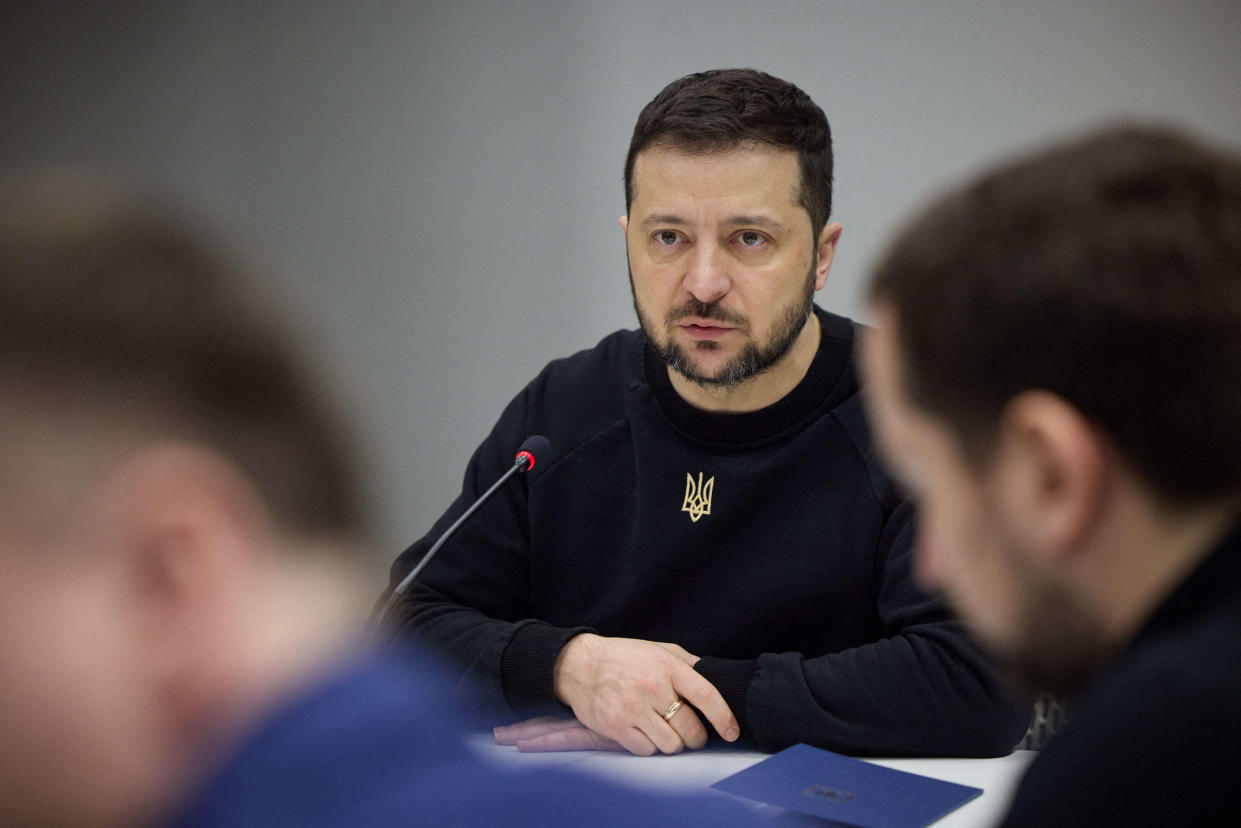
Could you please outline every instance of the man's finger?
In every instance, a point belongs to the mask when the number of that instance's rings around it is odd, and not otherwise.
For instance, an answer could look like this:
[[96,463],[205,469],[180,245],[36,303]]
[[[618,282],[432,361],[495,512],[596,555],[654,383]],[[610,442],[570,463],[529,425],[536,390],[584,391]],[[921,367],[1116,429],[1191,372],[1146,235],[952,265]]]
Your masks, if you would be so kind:
[[682,697],[696,707],[726,741],[735,741],[740,735],[739,726],[733,713],[716,688],[705,678],[689,667],[674,671],[672,677],[674,690]]
[[579,724],[572,728],[555,731],[531,738],[517,741],[516,745],[518,752],[551,752],[558,751],[591,750],[622,751],[626,750],[619,743],[601,736],[588,728]]
[[646,734],[636,727],[630,727],[616,739],[619,743],[632,754],[642,756],[650,756],[660,751]]
[[[684,743],[678,731],[658,712],[652,710],[649,715],[643,717],[640,728],[650,741],[664,754],[673,754],[681,752],[684,747]],[[680,715],[679,709],[676,715]]]
[[645,734],[635,728],[629,728],[620,741],[613,741],[580,724],[573,727],[544,734],[528,740],[520,740],[515,744],[519,752],[541,752],[587,750],[628,751],[637,755],[648,756],[658,752],[657,748]]
[[669,726],[677,732],[686,747],[693,750],[701,748],[708,742],[708,732],[692,706],[688,703],[684,703],[672,717],[666,720]]
[[493,729],[493,734],[497,743],[503,745],[515,745],[518,741],[534,739],[549,734],[581,726],[577,719],[572,717],[548,716],[528,720],[508,726],[501,726]]

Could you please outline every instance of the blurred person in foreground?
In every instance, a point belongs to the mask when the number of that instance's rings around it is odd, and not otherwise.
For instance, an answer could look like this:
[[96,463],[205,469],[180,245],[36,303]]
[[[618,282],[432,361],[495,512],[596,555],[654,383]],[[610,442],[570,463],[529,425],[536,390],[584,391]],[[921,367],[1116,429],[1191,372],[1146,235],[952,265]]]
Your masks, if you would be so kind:
[[664,823],[730,820],[723,800],[659,800],[561,773],[507,773],[482,764],[461,743],[441,686],[425,660],[362,650],[349,631],[361,631],[368,603],[359,544],[365,530],[348,450],[328,404],[290,348],[279,317],[231,261],[176,222],[74,179],[5,190],[0,212],[0,585],[0,825],[299,825]]
[[1106,130],[1011,163],[934,202],[901,234],[877,271],[871,292],[877,328],[863,351],[879,445],[921,511],[914,570],[925,587],[943,589],[978,633],[1025,684],[1069,697],[1069,723],[1029,768],[1006,818],[1006,825],[1234,824],[1241,815],[1241,796],[1232,779],[1241,721],[1241,158],[1170,131],[1137,127]]

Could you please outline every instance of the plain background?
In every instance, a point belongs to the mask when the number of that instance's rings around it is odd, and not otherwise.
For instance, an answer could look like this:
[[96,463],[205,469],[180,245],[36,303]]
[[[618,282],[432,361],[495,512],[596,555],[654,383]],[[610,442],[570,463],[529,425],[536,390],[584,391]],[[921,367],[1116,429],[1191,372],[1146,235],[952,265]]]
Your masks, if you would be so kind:
[[624,211],[621,166],[637,111],[666,83],[692,71],[729,66],[757,67],[798,84],[825,109],[834,132],[837,176],[833,217],[845,226],[841,247],[820,305],[865,320],[864,281],[886,238],[927,195],[1000,156],[1122,117],[1170,122],[1236,148],[1241,138],[1241,2],[1035,1],[1030,0],[619,2],[210,2],[182,2],[4,4],[0,26],[0,161],[21,170],[73,161],[105,166],[188,200],[216,228],[270,257],[320,358],[335,375],[364,439],[379,530],[376,574],[453,500],[467,459],[506,403],[549,360],[590,346],[617,327],[635,327],[617,218]]

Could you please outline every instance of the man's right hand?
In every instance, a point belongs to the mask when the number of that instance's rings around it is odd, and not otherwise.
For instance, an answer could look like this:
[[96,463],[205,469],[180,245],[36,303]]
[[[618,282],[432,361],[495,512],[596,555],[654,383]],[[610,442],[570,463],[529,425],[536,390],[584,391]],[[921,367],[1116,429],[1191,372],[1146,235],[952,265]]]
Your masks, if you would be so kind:
[[[697,709],[727,742],[739,737],[739,726],[731,710],[714,686],[691,667],[697,658],[676,645],[582,633],[571,639],[564,647],[555,665],[554,684],[557,697],[572,708],[577,719],[594,733],[616,742],[633,754],[676,753],[685,747],[700,748],[707,742],[707,730],[690,705]],[[680,699],[683,706],[665,720],[664,714]]]

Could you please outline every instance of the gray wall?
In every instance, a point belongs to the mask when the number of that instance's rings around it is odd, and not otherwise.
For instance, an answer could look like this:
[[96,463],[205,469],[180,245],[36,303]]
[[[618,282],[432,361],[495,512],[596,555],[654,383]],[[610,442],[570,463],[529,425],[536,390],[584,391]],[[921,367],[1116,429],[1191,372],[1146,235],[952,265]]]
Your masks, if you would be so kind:
[[620,166],[636,113],[665,83],[686,73],[715,66],[755,66],[796,82],[828,111],[838,149],[835,217],[846,226],[840,252],[820,302],[833,310],[865,317],[859,293],[882,240],[918,200],[986,160],[1039,140],[1126,115],[1169,120],[1235,146],[1241,133],[1241,3],[1218,2],[844,2],[458,2],[305,3],[8,4],[0,21],[0,160],[20,167],[72,159],[101,162],[186,196],[225,229],[276,257],[327,362],[347,374],[346,390],[370,445],[384,560],[426,529],[455,493],[464,463],[508,399],[549,359],[590,345],[616,327],[633,327],[617,218],[623,211]]

